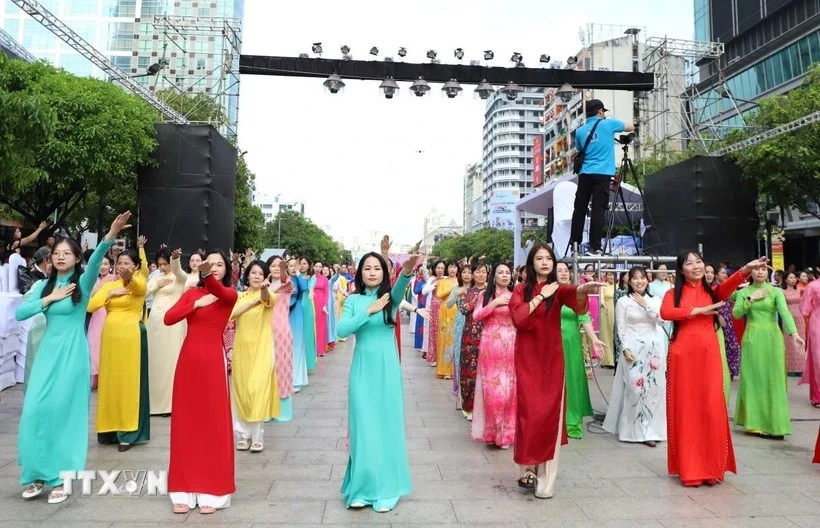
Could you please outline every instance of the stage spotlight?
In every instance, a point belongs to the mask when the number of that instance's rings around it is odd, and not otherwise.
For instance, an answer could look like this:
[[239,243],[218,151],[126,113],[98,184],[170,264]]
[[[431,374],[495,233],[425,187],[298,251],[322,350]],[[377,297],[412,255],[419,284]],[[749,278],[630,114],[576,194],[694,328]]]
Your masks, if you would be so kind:
[[398,56],[403,58],[407,56],[407,49],[404,47],[400,47],[398,52]]
[[312,52],[315,54],[320,55],[323,53],[322,44],[321,42],[317,42],[312,45]]
[[375,47],[375,46],[370,49],[369,53],[374,56],[378,56],[379,52],[379,51],[378,47]]
[[411,86],[411,90],[416,96],[421,97],[431,89],[427,82],[424,78],[420,76]]
[[539,59],[540,63],[548,64],[549,63],[551,59],[550,55],[542,54]]
[[515,63],[520,64],[523,60],[523,55],[517,52],[514,52],[510,60]]
[[344,55],[349,55],[350,53],[350,47],[346,45],[343,45],[341,48],[341,53]]
[[435,60],[437,56],[437,52],[434,50],[428,50],[426,55],[428,59],[433,60]]
[[323,84],[327,91],[332,94],[337,94],[344,89],[345,85],[340,76],[335,73],[330,75],[327,79]]
[[454,52],[454,56],[459,60],[463,60],[465,54],[463,49],[461,48],[456,48]]
[[516,99],[519,93],[523,92],[525,90],[515,83],[511,81],[500,90],[508,100],[512,101]]
[[562,102],[567,103],[571,101],[571,100],[577,92],[570,84],[563,84],[556,92],[556,96],[558,96]]
[[489,99],[495,91],[492,85],[487,82],[485,78],[479,84],[475,90],[475,92],[481,100],[485,100]]
[[494,52],[491,50],[486,50],[484,53],[484,60],[489,61],[494,59]]
[[572,56],[568,57],[566,62],[567,64],[567,66],[575,66],[573,65],[577,64],[578,60],[577,56]]
[[396,82],[392,77],[386,77],[383,81],[379,87],[383,92],[386,99],[392,99],[399,89],[399,86]]
[[451,79],[446,83],[445,83],[442,89],[442,92],[445,93],[448,98],[452,99],[458,96],[463,89],[462,88],[456,79]]

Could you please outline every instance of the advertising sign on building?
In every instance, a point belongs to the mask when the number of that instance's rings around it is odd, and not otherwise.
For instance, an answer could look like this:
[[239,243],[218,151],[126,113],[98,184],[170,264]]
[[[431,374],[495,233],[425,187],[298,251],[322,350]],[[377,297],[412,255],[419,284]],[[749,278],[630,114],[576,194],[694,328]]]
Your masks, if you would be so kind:
[[519,190],[496,190],[491,193],[489,201],[489,223],[490,227],[498,229],[513,230],[515,225],[516,218],[515,205],[519,198]]
[[543,185],[544,179],[544,160],[543,156],[544,152],[543,143],[543,135],[537,135],[534,140],[533,145],[533,167],[532,171],[533,177],[533,187],[537,188]]

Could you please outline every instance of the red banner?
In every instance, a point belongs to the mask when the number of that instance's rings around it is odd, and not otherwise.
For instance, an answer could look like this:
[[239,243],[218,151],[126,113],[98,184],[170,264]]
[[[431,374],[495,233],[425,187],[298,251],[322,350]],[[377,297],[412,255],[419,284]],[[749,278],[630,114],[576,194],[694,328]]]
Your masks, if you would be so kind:
[[544,184],[544,161],[543,136],[537,135],[534,140],[533,145],[533,158],[532,156],[533,164],[533,185],[536,189]]

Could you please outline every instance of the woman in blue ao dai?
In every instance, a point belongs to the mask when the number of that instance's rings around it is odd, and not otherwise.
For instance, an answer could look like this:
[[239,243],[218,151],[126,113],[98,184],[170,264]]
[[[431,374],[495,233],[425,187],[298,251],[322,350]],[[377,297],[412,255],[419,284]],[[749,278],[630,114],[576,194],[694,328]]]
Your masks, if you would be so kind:
[[53,487],[47,501],[52,504],[62,503],[67,498],[60,475],[62,471],[84,471],[87,457],[91,382],[89,345],[85,330],[86,311],[102,260],[121,230],[127,228],[131,212],[125,212],[115,219],[108,233],[92,255],[84,272],[81,265],[81,249],[75,241],[65,238],[56,241],[51,257],[53,266],[49,279],[35,283],[30,294],[16,310],[16,320],[22,321],[40,314],[45,314],[46,328],[33,365],[24,398],[18,436],[18,463],[21,467],[20,481],[25,487],[22,496],[28,500],[41,494],[45,485]]
[[403,392],[402,375],[394,332],[396,307],[400,304],[418,258],[418,245],[404,264],[403,271],[392,288],[385,259],[376,253],[369,253],[361,259],[355,279],[356,293],[347,298],[337,329],[339,336],[344,338],[355,333],[356,341],[349,378],[348,394],[350,454],[342,489],[347,508],[362,508],[369,505],[379,512],[387,512],[394,508],[400,497],[411,492],[410,476],[404,425]]

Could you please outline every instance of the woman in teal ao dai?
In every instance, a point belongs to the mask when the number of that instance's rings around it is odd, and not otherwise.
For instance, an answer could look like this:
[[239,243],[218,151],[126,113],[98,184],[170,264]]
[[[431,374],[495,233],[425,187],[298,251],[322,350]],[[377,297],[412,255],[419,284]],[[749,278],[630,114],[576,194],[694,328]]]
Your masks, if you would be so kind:
[[49,278],[34,285],[31,293],[17,309],[16,317],[19,322],[43,313],[46,319],[46,328],[32,367],[24,398],[18,437],[18,463],[21,467],[20,483],[24,486],[23,497],[28,499],[40,495],[45,485],[54,488],[49,495],[49,503],[56,504],[64,501],[67,497],[62,489],[61,471],[84,471],[87,457],[91,384],[89,346],[85,330],[86,311],[102,260],[119,232],[126,227],[131,212],[126,212],[116,218],[104,240],[98,244],[84,272],[81,267],[81,248],[71,239],[61,239],[56,242],[51,256],[53,267]]
[[400,304],[418,258],[416,247],[392,289],[385,260],[378,253],[369,253],[361,259],[355,278],[356,292],[347,298],[337,329],[338,336],[343,338],[355,333],[356,339],[349,379],[348,395],[350,452],[347,468],[341,490],[348,508],[362,508],[369,505],[379,512],[386,512],[394,508],[401,496],[411,493],[410,473],[406,446],[403,404],[403,382],[394,330],[395,323],[393,315]]

